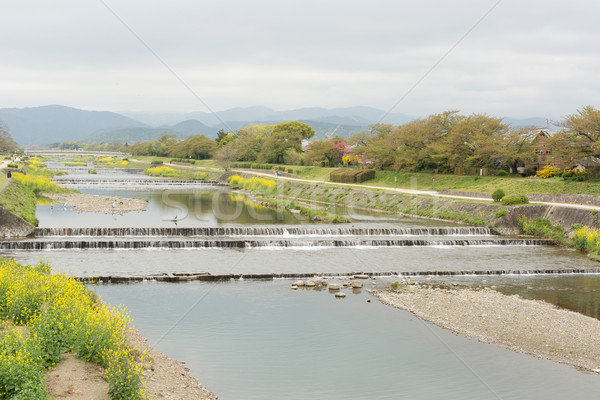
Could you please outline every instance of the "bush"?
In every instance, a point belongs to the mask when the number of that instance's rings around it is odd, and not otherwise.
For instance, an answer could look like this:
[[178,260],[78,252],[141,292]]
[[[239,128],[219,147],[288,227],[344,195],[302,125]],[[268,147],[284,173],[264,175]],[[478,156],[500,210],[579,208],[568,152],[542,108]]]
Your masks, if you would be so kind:
[[497,211],[495,215],[495,218],[500,218],[506,215],[507,214],[507,210],[503,208]]
[[523,195],[508,195],[503,197],[501,201],[503,205],[509,205],[528,204],[529,200],[527,196]]
[[374,179],[375,177],[375,170],[371,169],[365,169],[363,170],[358,170],[360,171],[357,175],[356,173],[356,178],[355,178],[358,183]]
[[176,162],[178,163],[182,163],[194,165],[196,161],[192,159],[180,158],[170,159],[170,163]]
[[585,226],[581,226],[576,229],[573,234],[573,242],[576,248],[590,252],[593,252],[600,255],[600,230],[593,228]]
[[162,160],[154,159],[156,160],[152,160],[150,164],[153,165],[162,165],[163,163],[163,161]]
[[543,169],[536,172],[536,177],[542,178],[543,179],[550,178],[556,176],[560,173],[560,169],[556,167],[548,165],[546,165]]
[[505,195],[505,193],[503,189],[499,188],[500,189],[496,189],[491,195],[492,199],[496,202],[500,202]]
[[542,237],[550,238],[561,241],[564,241],[565,237],[565,231],[563,227],[559,225],[554,226],[548,219],[541,218],[537,218],[532,221],[528,221],[524,215],[518,218],[518,222],[521,232],[522,232],[528,235]]
[[580,182],[584,180],[586,175],[586,172],[573,169],[565,169],[561,177],[565,180],[580,181]]
[[535,175],[537,173],[532,169],[528,168],[527,170],[526,168],[522,174],[522,176],[527,177]]
[[256,177],[254,177],[247,179],[242,177],[238,175],[234,175],[230,177],[229,176],[228,181],[232,187],[241,188],[254,192],[267,193],[271,193],[275,191],[277,184],[275,181]]
[[151,176],[171,177],[177,175],[177,171],[175,169],[165,166],[156,166],[158,167],[153,167],[146,170],[144,174]]
[[360,170],[358,169],[343,168],[334,170],[330,174],[330,181],[334,182],[347,183],[358,183],[373,179],[375,178],[375,170],[367,169]]
[[503,177],[508,175],[507,171],[503,170],[499,170],[496,175],[496,176],[501,177]]
[[8,166],[8,168],[18,168],[18,164],[13,163],[9,163]]
[[97,174],[97,170],[95,169],[89,169],[88,172],[88,174]]
[[24,185],[30,188],[36,195],[42,192],[60,192],[65,190],[58,186],[56,182],[51,181],[49,177],[44,176],[40,176],[26,175],[19,173],[13,173],[12,176],[15,180]]
[[193,179],[198,180],[207,180],[208,178],[208,174],[205,172],[195,172],[193,175]]

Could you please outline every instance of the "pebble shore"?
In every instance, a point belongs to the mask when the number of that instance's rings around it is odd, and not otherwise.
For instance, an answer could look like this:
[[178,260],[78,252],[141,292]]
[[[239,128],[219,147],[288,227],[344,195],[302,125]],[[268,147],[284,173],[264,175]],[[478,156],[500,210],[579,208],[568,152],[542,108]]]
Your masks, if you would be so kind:
[[56,201],[55,207],[63,207],[72,209],[81,212],[102,212],[110,214],[121,213],[136,211],[145,211],[148,202],[146,199],[130,198],[125,198],[114,196],[95,195],[79,193],[47,193],[43,195]]
[[516,295],[508,296],[487,288],[481,290],[458,288],[446,289],[417,285],[402,285],[398,288],[385,291],[374,291],[373,294],[383,303],[412,313],[418,317],[442,327],[478,340],[482,342],[500,345],[511,350],[562,363],[568,364],[584,370],[600,373],[600,321],[569,310],[560,309],[546,302],[523,299]]
[[143,352],[149,357],[150,361],[144,372],[145,387],[147,391],[148,398],[157,399],[188,400],[218,400],[217,396],[199,384],[197,380],[189,374],[189,368],[182,362],[172,359],[150,347],[145,338],[135,329],[129,329],[128,334],[129,340],[131,344]]

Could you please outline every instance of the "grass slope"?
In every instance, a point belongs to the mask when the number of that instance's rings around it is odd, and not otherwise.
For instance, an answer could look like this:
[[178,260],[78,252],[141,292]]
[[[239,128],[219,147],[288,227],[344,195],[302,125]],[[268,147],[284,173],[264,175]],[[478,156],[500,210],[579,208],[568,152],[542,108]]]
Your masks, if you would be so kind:
[[0,194],[0,206],[13,213],[21,217],[33,225],[38,225],[38,220],[35,215],[36,203],[36,197],[32,189],[13,180],[8,185]]

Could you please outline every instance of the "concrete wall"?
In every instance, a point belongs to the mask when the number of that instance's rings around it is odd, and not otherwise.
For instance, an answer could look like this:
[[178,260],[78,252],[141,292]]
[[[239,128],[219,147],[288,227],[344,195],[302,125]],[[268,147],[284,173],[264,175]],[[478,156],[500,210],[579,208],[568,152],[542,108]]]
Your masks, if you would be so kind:
[[33,234],[35,227],[20,217],[13,214],[0,206],[0,238],[22,237],[27,236]]

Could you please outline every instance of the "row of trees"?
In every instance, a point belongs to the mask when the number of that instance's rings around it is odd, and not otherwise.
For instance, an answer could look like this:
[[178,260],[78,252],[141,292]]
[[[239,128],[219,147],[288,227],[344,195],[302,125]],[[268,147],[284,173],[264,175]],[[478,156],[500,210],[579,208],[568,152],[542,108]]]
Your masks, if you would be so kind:
[[[334,166],[360,161],[367,162],[377,169],[410,170],[415,171],[433,169],[452,171],[456,167],[475,167],[510,168],[514,171],[525,163],[535,162],[537,156],[533,140],[537,132],[534,128],[512,128],[500,119],[481,114],[463,115],[456,111],[447,111],[400,125],[374,124],[367,130],[345,139],[338,137],[306,143],[314,136],[314,131],[309,125],[296,121],[287,122],[271,125],[258,124],[244,127],[235,132],[228,133],[221,130],[214,141],[203,135],[190,136],[180,141],[172,134],[165,133],[155,140],[128,145],[115,142],[104,144],[85,144],[77,142],[66,142],[55,145],[60,148],[84,148],[88,150],[105,150],[130,152],[135,155],[145,155],[200,159],[216,158],[226,166],[235,161],[284,164]],[[589,105],[564,119],[560,124],[564,129],[550,138],[553,159],[567,165],[586,159],[600,159],[600,111]],[[16,145],[6,130],[0,125],[0,151],[12,151]]]

